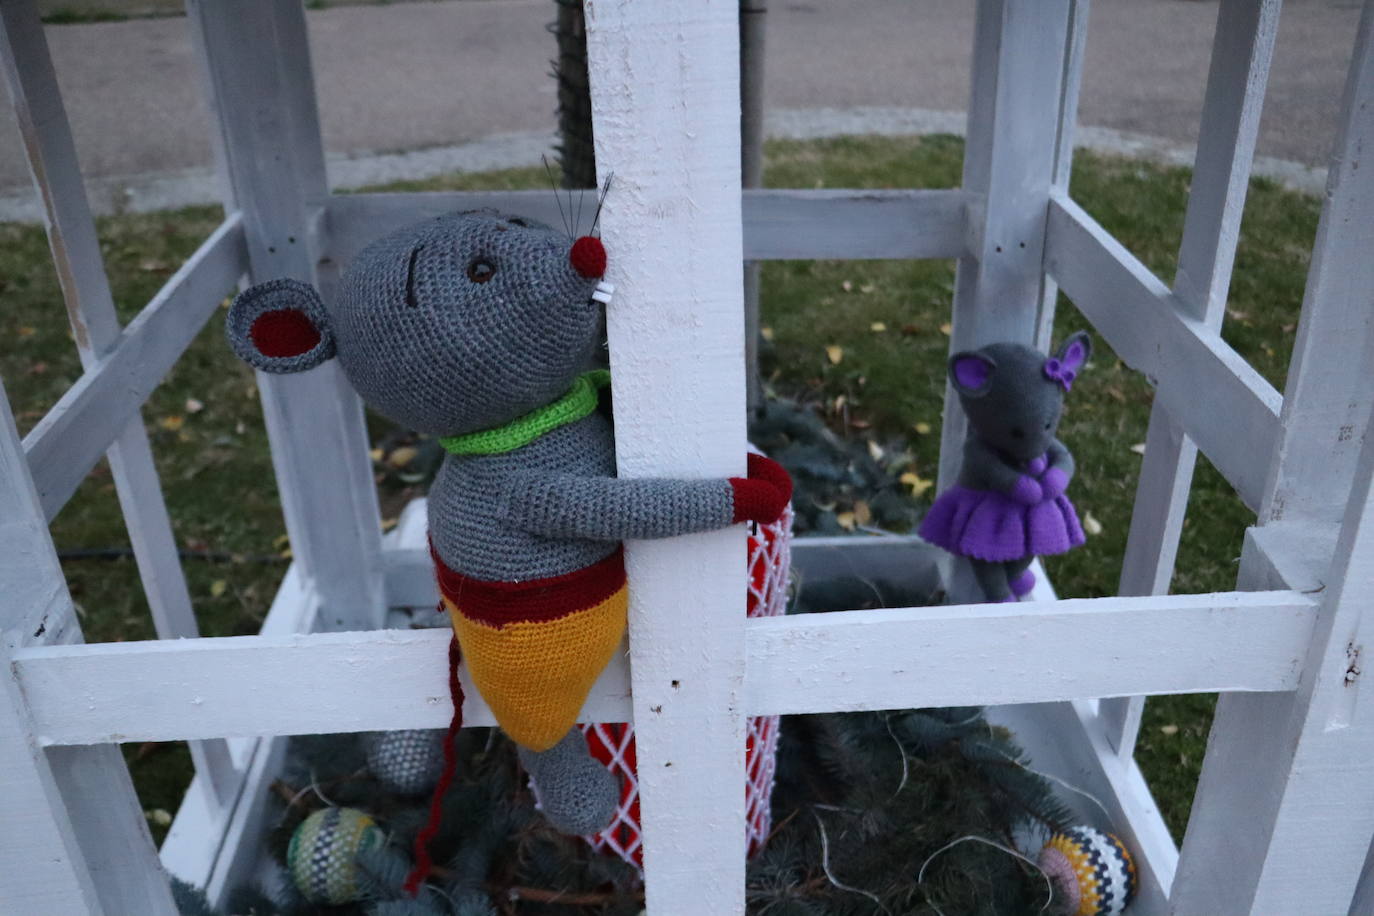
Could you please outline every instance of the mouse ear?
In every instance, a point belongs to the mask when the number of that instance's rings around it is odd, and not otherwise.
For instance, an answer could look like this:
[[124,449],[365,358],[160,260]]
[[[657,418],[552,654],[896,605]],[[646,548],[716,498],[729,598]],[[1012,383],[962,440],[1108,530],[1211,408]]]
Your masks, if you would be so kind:
[[335,348],[327,313],[316,290],[308,284],[289,279],[280,279],[253,286],[239,294],[232,303],[226,322],[226,335],[235,354],[255,368],[272,373],[293,373],[311,369],[335,355]]
[[968,397],[980,397],[990,390],[992,377],[998,365],[989,357],[981,352],[964,351],[954,354],[949,360],[949,378],[960,395]]
[[1085,331],[1078,331],[1071,335],[1064,341],[1056,355],[1060,364],[1076,373],[1080,371],[1090,355],[1092,348],[1090,335]]

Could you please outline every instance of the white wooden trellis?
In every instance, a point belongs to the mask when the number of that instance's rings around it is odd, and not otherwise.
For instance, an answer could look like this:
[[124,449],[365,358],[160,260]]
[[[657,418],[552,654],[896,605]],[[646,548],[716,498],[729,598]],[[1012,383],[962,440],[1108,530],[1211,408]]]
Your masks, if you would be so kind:
[[[1172,286],[1155,277],[1067,196],[1072,130],[1087,27],[1088,0],[979,0],[964,186],[950,191],[740,191],[736,4],[587,0],[588,41],[599,167],[617,175],[602,221],[619,293],[609,319],[622,475],[738,473],[744,436],[741,258],[958,258],[953,347],[1006,338],[1043,342],[1061,289],[1120,356],[1157,385],[1120,597],[1056,602],[1047,586],[1022,605],[915,608],[745,621],[738,530],[630,546],[631,654],[601,677],[585,717],[637,723],[650,912],[727,914],[744,911],[743,724],[746,715],[956,704],[992,704],[1044,768],[1102,798],[1116,830],[1138,854],[1141,914],[1333,914],[1373,912],[1374,714],[1359,697],[1374,594],[1374,257],[1374,169],[1359,164],[1374,142],[1374,1],[1364,4],[1289,381],[1282,397],[1219,337],[1279,4],[1276,0],[1222,0],[1179,267]],[[334,368],[260,385],[295,557],[260,636],[194,640],[195,627],[138,413],[143,402],[235,282],[288,275],[321,282],[371,238],[428,214],[486,204],[553,219],[548,193],[328,195],[301,6],[274,0],[190,0],[188,22],[204,63],[229,216],[133,323],[117,327],[59,95],[32,0],[0,2],[0,54],[41,195],[85,373],[23,442],[0,404],[0,652],[7,667],[0,708],[0,913],[173,914],[174,908],[115,741],[192,739],[198,772],[161,854],[162,865],[218,897],[251,873],[260,843],[267,784],[282,760],[282,735],[444,725],[444,633],[377,630],[386,608],[434,601],[419,506],[382,543],[358,402]],[[109,453],[160,640],[84,646],[45,525],[102,453]],[[1203,691],[1223,693],[1181,858],[1131,758],[1142,695]],[[1167,597],[1166,592],[1196,450],[1204,452],[1260,517],[1247,533],[1237,592]],[[941,478],[949,480],[963,423],[947,403]],[[493,723],[475,691],[468,690],[467,724]]]

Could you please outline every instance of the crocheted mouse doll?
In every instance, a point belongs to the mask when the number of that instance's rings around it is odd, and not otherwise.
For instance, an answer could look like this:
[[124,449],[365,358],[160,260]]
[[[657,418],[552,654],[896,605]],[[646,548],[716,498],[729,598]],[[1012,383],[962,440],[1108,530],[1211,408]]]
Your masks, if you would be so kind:
[[957,483],[940,495],[919,528],[920,537],[968,560],[987,602],[1013,601],[1033,590],[1036,576],[1027,568],[1036,556],[1060,553],[1083,543],[1085,535],[1065,490],[1075,470],[1071,452],[1055,437],[1064,398],[1092,350],[1088,334],[1079,331],[1067,339],[1053,358],[1022,344],[999,343],[952,355],[947,371],[969,422]]
[[[617,479],[612,424],[600,401],[610,373],[588,370],[602,341],[600,301],[608,299],[605,249],[595,236],[574,240],[538,222],[491,211],[469,211],[437,218],[395,232],[370,245],[353,260],[328,311],[312,287],[289,279],[263,283],[238,295],[228,314],[227,333],[234,351],[249,364],[269,372],[302,372],[336,355],[348,379],[369,406],[411,429],[436,435],[448,454],[428,494],[429,539],[443,604],[456,632],[449,673],[456,706],[452,732],[459,726],[458,647],[473,681],[507,734],[516,742],[549,823],[569,835],[593,834],[611,821],[619,797],[614,778],[592,757],[575,722],[594,681],[616,651],[626,630],[627,597],[621,540],[666,537],[779,518],[791,496],[791,481],[779,465],[750,454],[747,479]],[[422,874],[446,779],[436,791],[430,826],[416,841],[417,871]]]

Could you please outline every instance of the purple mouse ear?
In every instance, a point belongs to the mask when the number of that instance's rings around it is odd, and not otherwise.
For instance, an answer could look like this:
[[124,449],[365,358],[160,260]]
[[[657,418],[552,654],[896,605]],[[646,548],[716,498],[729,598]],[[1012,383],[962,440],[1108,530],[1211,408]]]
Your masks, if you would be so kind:
[[1087,361],[1092,349],[1091,340],[1087,332],[1079,331],[1067,338],[1061,346],[1058,352],[1057,357],[1061,365],[1077,373]]
[[949,367],[949,376],[957,391],[962,395],[968,397],[978,397],[987,393],[991,386],[991,378],[997,367],[994,361],[982,353],[964,351],[951,356]]
[[1061,346],[1056,356],[1047,358],[1043,365],[1044,375],[1049,379],[1060,384],[1066,392],[1070,391],[1078,373],[1086,362],[1091,350],[1091,341],[1086,332],[1079,331],[1070,336]]

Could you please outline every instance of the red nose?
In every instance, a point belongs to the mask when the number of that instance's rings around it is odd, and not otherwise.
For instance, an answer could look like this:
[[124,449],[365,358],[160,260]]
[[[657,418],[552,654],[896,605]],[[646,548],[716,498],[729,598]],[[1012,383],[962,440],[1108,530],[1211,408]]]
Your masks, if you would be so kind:
[[591,236],[583,236],[575,241],[568,257],[574,270],[584,278],[599,279],[604,275],[607,262],[606,252],[600,240]]

